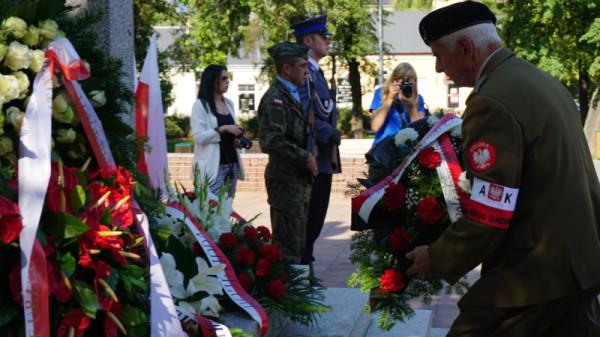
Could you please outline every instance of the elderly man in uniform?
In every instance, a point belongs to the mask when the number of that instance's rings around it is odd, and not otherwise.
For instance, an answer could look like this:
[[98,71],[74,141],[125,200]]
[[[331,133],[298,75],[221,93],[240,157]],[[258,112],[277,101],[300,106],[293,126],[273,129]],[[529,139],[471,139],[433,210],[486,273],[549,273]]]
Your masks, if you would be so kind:
[[304,251],[309,199],[312,187],[313,178],[317,173],[317,165],[315,157],[310,151],[314,146],[311,139],[307,139],[307,135],[312,134],[312,126],[305,116],[297,88],[303,84],[308,73],[307,54],[308,50],[306,46],[294,43],[284,42],[271,47],[267,50],[276,64],[277,77],[261,99],[258,110],[259,124],[259,140],[262,151],[270,156],[265,172],[265,180],[270,208],[273,242],[281,248],[285,258],[291,263],[299,264]]
[[307,116],[314,112],[315,120],[315,138],[317,146],[317,163],[319,172],[314,181],[309,206],[305,251],[301,263],[311,265],[315,259],[313,255],[314,245],[323,227],[329,203],[332,183],[332,174],[341,172],[340,160],[338,147],[341,140],[341,133],[335,128],[338,116],[335,104],[335,95],[330,89],[318,62],[329,54],[331,33],[327,29],[327,16],[323,15],[304,20],[291,25],[298,43],[303,44],[310,48],[308,63],[310,73],[305,83],[299,89],[302,104]]
[[600,186],[582,130],[580,116],[570,94],[559,81],[503,48],[496,31],[494,14],[482,3],[467,1],[435,10],[421,20],[419,28],[422,37],[436,58],[436,71],[445,73],[459,86],[475,87],[467,100],[462,129],[464,154],[462,158],[473,188],[463,204],[464,216],[445,231],[439,239],[430,245],[417,247],[406,256],[414,261],[407,274],[419,277],[439,276],[452,283],[482,262],[481,276],[459,302],[460,313],[447,336],[600,336],[598,295],[600,282]]

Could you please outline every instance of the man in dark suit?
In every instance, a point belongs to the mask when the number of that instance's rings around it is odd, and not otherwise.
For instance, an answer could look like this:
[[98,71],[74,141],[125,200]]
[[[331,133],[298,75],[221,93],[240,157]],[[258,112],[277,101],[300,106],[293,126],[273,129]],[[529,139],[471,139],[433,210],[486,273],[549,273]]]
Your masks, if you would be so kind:
[[473,91],[467,100],[462,129],[463,139],[463,162],[472,186],[471,192],[461,204],[464,216],[446,230],[439,239],[429,246],[418,246],[406,256],[414,261],[407,274],[418,277],[439,276],[452,283],[482,262],[482,275],[459,302],[460,313],[447,336],[600,336],[600,307],[597,299],[600,283],[600,186],[582,130],[580,117],[571,95],[559,81],[503,48],[495,27],[495,17],[484,4],[466,1],[433,11],[421,20],[419,29],[425,43],[429,45],[436,60],[436,71],[445,73],[459,86],[474,87]]
[[332,174],[341,172],[340,160],[338,147],[341,140],[341,133],[335,128],[338,116],[335,103],[335,94],[330,89],[318,63],[323,58],[328,55],[331,42],[331,34],[327,29],[327,16],[323,15],[304,20],[291,25],[298,43],[303,44],[310,48],[309,57],[309,69],[310,73],[305,84],[298,89],[307,116],[314,114],[315,122],[315,139],[317,146],[317,163],[319,172],[314,181],[309,206],[305,252],[301,263],[311,265],[315,259],[313,255],[314,244],[322,230],[328,207],[332,183]]

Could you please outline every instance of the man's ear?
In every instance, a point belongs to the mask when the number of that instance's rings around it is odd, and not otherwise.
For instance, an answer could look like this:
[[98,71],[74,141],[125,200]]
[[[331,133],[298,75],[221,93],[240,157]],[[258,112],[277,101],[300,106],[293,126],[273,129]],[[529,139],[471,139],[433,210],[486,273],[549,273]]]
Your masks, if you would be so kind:
[[309,46],[311,45],[313,40],[313,36],[310,34],[306,35],[304,35],[301,40],[303,44]]
[[286,75],[287,77],[290,73],[291,65],[287,63],[283,63],[281,69],[282,73]]
[[475,50],[473,43],[469,38],[462,36],[457,40],[457,44],[456,47],[460,53],[462,55],[466,57],[472,56],[474,54]]

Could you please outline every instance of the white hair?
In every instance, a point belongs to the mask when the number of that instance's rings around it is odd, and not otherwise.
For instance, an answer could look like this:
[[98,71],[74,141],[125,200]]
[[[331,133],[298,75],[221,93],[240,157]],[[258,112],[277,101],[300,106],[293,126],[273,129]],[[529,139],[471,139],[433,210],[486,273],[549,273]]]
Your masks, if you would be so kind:
[[481,23],[464,28],[440,38],[440,40],[450,52],[454,51],[458,40],[461,37],[466,37],[472,40],[473,44],[478,47],[484,47],[491,43],[501,43],[501,41],[494,24],[490,23]]

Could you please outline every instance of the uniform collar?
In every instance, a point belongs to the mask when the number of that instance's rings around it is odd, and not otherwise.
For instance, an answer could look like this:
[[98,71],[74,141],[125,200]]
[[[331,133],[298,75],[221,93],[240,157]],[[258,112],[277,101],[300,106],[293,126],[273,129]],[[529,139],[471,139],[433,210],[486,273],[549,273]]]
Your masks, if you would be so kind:
[[294,102],[300,104],[300,97],[297,88],[299,87],[289,81],[284,79],[278,75],[277,77],[276,75],[276,82],[283,90],[285,94],[292,98]]
[[474,92],[478,92],[480,88],[485,82],[487,80],[487,76],[499,65],[505,61],[505,60],[514,55],[511,50],[503,47],[500,47],[490,54],[482,64],[478,72],[476,82],[474,89]]

